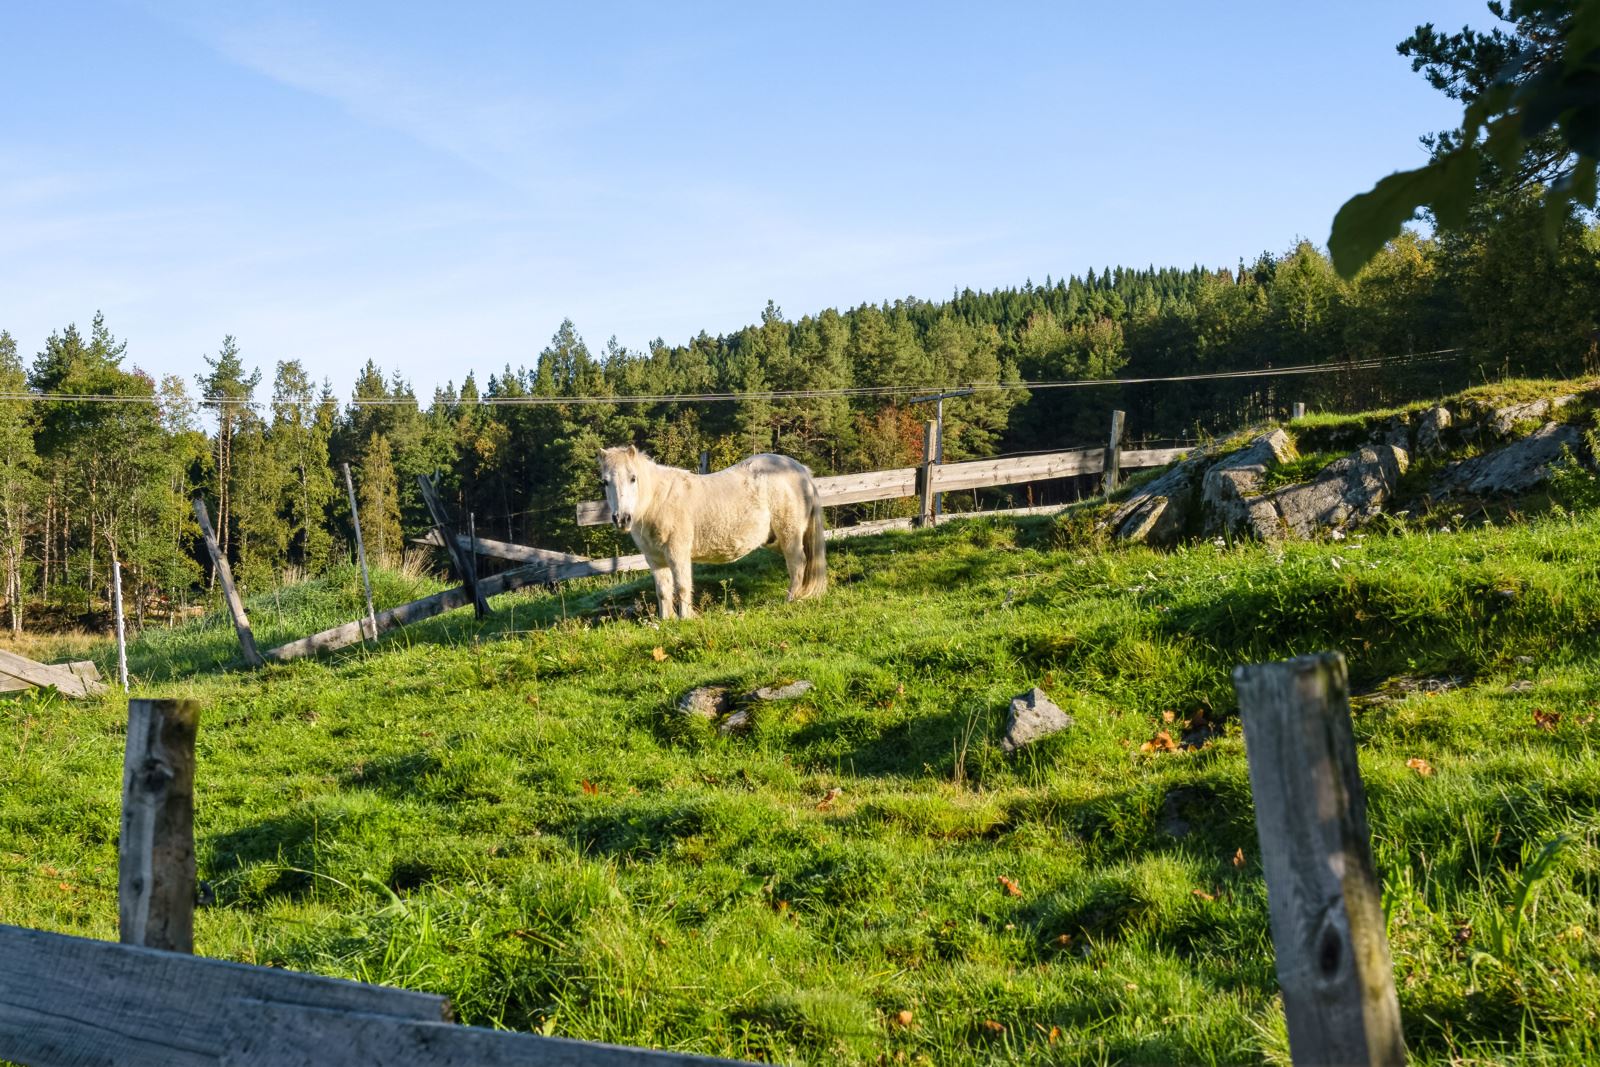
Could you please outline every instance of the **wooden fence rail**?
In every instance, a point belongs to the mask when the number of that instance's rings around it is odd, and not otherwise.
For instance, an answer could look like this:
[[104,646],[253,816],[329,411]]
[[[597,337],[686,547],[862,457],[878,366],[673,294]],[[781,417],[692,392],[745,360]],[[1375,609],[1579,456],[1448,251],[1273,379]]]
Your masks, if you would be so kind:
[[[1100,447],[1004,458],[931,465],[930,493],[938,493],[1100,473],[1104,472],[1107,449]],[[832,506],[918,496],[920,467],[908,467],[815,478],[823,505]],[[1120,451],[1120,470],[1163,466],[1185,456],[1190,449],[1171,448],[1167,449],[1125,449]],[[578,503],[576,513],[579,526],[603,525],[612,521],[608,505],[602,500]]]

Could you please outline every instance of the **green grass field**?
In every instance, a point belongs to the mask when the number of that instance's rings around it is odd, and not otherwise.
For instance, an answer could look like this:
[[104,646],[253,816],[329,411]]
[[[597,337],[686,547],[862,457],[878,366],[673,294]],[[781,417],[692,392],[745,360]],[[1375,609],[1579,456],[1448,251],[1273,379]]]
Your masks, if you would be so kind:
[[[243,673],[226,617],[147,635],[131,649],[137,694],[200,698],[197,828],[200,872],[212,901],[197,914],[197,952],[449,994],[465,1021],[593,1039],[791,1062],[1287,1063],[1244,752],[1228,675],[1234,665],[1332,648],[1346,653],[1358,693],[1355,724],[1407,1038],[1416,1063],[1600,1063],[1600,514],[1460,532],[1402,531],[1333,543],[1153,551],[1080,545],[1057,520],[976,521],[830,546],[833,588],[822,603],[784,604],[782,563],[764,551],[733,567],[699,569],[704,617],[660,626],[617,616],[647,596],[641,581],[503,598],[482,625],[464,611],[329,659]],[[112,938],[124,705],[38,697],[0,704],[0,922]],[[263,646],[356,616],[357,580],[348,572],[250,603]],[[752,731],[731,737],[672,712],[678,695],[700,683],[748,688],[800,678],[817,683],[805,699],[758,709]],[[1009,698],[1038,684],[1077,719],[1075,727],[1009,760],[997,746]],[[1142,753],[1141,742],[1203,716],[1217,735],[1195,750]],[[384,575],[379,598],[389,605],[438,587]]]

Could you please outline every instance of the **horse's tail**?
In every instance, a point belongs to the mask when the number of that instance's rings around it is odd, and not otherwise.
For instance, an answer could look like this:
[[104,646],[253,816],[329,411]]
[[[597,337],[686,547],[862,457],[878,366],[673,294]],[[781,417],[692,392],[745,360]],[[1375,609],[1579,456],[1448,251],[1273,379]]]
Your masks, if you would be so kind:
[[826,547],[824,518],[820,495],[813,480],[807,475],[804,482],[804,496],[809,512],[804,541],[805,563],[803,580],[798,596],[802,598],[822,595],[827,585],[826,562]]

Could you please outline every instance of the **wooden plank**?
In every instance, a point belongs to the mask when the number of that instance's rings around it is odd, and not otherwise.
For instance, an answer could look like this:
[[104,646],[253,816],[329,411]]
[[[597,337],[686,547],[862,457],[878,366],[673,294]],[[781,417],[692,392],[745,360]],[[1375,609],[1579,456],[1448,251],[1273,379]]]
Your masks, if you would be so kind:
[[1194,449],[1182,448],[1169,448],[1165,449],[1124,449],[1121,453],[1121,468],[1125,470],[1164,466],[1182,459],[1189,455]]
[[972,461],[942,465],[935,470],[934,489],[941,492],[1013,484],[1086,474],[1099,473],[1103,468],[1104,449],[1097,448],[1048,453],[1036,455]]
[[319,1009],[355,1011],[419,1021],[447,1021],[449,1005],[444,997],[138,947],[0,925],[0,1057],[35,1067],[216,1067],[229,1061],[227,1022],[237,1001],[316,1005]]
[[[530,586],[579,578],[649,569],[642,555],[601,559],[531,564],[510,570],[483,580],[478,587],[485,598]],[[470,604],[471,599],[464,587],[458,587],[378,613],[376,621],[379,633],[424,620]],[[362,640],[363,623],[347,623],[269,650],[266,655],[275,661],[284,662],[349,646]]]
[[252,666],[261,666],[264,662],[257,648],[242,601],[234,585],[229,564],[218,543],[217,537],[211,525],[203,499],[197,495],[193,500],[193,509],[202,532],[205,544],[214,566],[217,577],[223,587],[225,598],[238,634],[244,658]]
[[876,535],[890,530],[914,528],[914,521],[911,517],[869,521],[845,527],[829,527],[825,532],[825,539],[834,540]]
[[814,479],[821,501],[825,506],[832,506],[906,497],[916,495],[918,467],[907,467],[840,475],[819,477]]
[[1103,461],[1104,474],[1102,491],[1104,496],[1110,496],[1118,487],[1120,471],[1121,445],[1124,428],[1125,412],[1121,410],[1113,410],[1111,418],[1111,429]]
[[1372,859],[1364,793],[1349,712],[1347,674],[1343,657],[1334,652],[1277,663],[1238,667],[1232,675],[1240,706],[1276,959],[1293,1062],[1298,1066],[1346,1064],[1403,1064],[1406,1056],[1378,880]]
[[373,598],[359,515],[357,500],[349,464],[346,462],[341,464],[351,510],[360,574],[362,579],[370,638],[375,640],[377,636],[376,618]]
[[54,665],[66,669],[80,678],[92,681],[100,681],[102,677],[97,665],[91,660],[80,660]]
[[122,943],[185,953],[192,952],[195,873],[193,818],[194,745],[200,705],[192,700],[130,700],[124,767],[118,873],[119,930]]
[[81,677],[65,667],[42,664],[12,652],[0,649],[0,673],[35,686],[54,686],[64,695],[75,697],[85,697],[99,695],[106,692],[106,686],[102,683]]
[[[452,537],[446,536],[444,545],[458,580],[462,581],[469,594],[476,615],[480,618],[487,616],[488,608],[485,594],[481,591],[466,556]],[[454,533],[446,511],[430,479],[426,475],[418,474],[417,480],[425,503],[437,529],[442,533]]]
[[349,1067],[469,1064],[481,1067],[638,1067],[642,1065],[720,1065],[740,1062],[711,1057],[432,1022],[274,1002],[238,1002],[238,1010],[231,1011],[225,1033],[228,1067]]
[[[456,534],[457,543],[464,548],[475,546],[477,554],[512,561],[530,563],[536,562],[557,563],[587,562],[590,557],[479,537],[474,540],[464,534]],[[414,543],[440,547],[444,545],[443,536],[436,530],[431,530],[424,537],[412,539]]]

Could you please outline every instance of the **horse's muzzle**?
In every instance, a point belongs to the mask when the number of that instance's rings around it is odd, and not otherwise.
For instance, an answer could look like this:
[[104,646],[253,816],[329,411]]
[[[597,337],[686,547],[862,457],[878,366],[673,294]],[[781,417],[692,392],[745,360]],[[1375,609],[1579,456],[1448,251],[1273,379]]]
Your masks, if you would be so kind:
[[632,514],[625,513],[613,516],[613,523],[621,532],[630,532],[633,519]]

